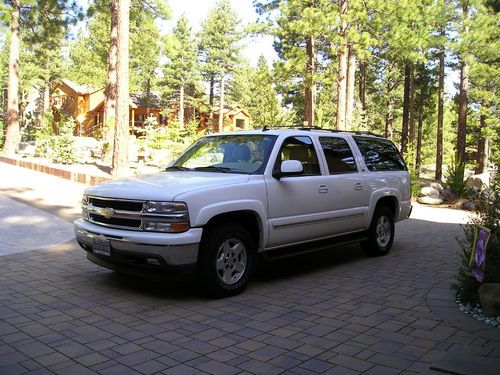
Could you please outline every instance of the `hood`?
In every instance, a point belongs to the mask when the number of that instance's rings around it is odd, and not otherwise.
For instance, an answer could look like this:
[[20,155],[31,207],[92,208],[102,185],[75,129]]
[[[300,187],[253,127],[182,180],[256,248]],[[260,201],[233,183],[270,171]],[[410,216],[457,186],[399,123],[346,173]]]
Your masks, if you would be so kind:
[[174,200],[177,195],[184,193],[211,187],[244,183],[249,180],[249,175],[243,174],[232,174],[212,172],[172,171],[151,174],[119,179],[109,182],[96,185],[86,189],[85,194],[111,198],[146,200],[170,201]]

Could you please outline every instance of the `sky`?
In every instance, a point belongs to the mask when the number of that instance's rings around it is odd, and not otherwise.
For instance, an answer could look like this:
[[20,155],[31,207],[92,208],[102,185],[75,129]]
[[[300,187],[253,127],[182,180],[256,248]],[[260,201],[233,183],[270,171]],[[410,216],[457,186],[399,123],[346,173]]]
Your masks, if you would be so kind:
[[[171,30],[180,16],[183,15],[187,18],[194,32],[200,31],[202,21],[206,19],[210,10],[215,7],[217,0],[169,0],[168,4],[172,12],[172,19],[168,24]],[[245,47],[242,54],[249,59],[252,65],[256,65],[258,57],[262,54],[266,57],[268,63],[274,61],[277,57],[272,45],[273,41],[272,37],[266,36],[248,38],[244,41]],[[244,25],[255,22],[258,17],[252,4],[252,0],[230,0],[231,6],[240,19],[243,26]]]

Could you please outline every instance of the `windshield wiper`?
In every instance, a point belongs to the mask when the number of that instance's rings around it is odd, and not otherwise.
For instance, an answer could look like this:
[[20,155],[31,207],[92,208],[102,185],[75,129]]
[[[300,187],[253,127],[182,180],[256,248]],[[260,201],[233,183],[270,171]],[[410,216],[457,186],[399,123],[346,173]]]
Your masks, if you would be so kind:
[[179,166],[170,166],[165,169],[165,171],[187,171],[191,169],[185,167]]
[[214,166],[213,165],[211,166],[197,167],[193,168],[194,170],[205,171],[213,171],[218,172],[227,173],[231,171],[231,168],[226,167]]

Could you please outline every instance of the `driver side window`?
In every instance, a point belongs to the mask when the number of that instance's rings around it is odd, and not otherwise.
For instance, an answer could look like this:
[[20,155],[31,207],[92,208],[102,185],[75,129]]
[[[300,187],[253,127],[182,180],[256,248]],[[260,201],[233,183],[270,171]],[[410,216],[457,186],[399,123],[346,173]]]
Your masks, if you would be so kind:
[[303,167],[303,176],[312,175],[319,175],[321,174],[317,155],[311,139],[305,136],[298,136],[294,137],[290,137],[285,140],[282,145],[276,162],[275,169],[280,169],[281,163],[282,161],[291,160],[296,160],[300,161]]

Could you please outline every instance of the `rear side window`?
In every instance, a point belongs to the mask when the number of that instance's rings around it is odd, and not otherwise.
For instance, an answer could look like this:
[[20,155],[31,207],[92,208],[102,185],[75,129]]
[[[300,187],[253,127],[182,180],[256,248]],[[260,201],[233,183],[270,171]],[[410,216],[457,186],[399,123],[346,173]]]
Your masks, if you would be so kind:
[[406,166],[403,159],[394,144],[390,141],[385,139],[362,137],[353,137],[364,158],[365,163],[369,171],[393,171],[406,170]]
[[320,137],[319,140],[323,150],[330,174],[340,174],[357,172],[355,161],[351,150],[346,140],[342,138],[332,137]]

